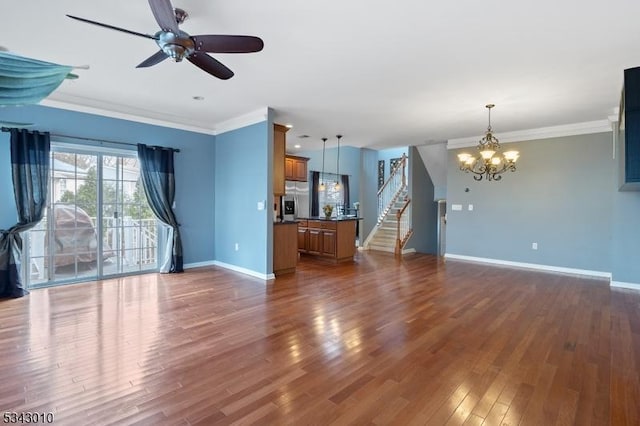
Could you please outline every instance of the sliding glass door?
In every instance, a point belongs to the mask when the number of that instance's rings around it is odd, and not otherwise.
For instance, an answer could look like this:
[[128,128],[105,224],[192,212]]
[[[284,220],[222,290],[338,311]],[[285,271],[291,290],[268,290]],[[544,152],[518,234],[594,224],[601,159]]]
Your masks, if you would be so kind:
[[121,274],[146,270],[157,268],[157,222],[146,200],[140,179],[139,163],[136,157],[129,157],[109,155],[103,155],[102,160],[102,206],[103,244],[102,248],[105,260],[103,271],[103,275]]
[[84,147],[64,147],[55,145],[51,153],[50,192],[44,220],[26,235],[25,275],[30,287],[34,287],[90,280],[157,269],[157,223],[147,203],[139,179],[139,163],[134,153],[109,151],[88,153]]

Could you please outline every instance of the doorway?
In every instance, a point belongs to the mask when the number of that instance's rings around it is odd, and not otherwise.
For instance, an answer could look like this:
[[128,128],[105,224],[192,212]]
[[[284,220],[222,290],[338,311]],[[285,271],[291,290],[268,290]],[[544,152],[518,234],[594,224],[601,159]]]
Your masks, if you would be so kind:
[[62,144],[52,144],[50,157],[49,194],[43,220],[35,227],[26,233],[24,266],[27,285],[31,288],[93,280],[121,275],[157,270],[158,236],[158,224],[147,202],[139,176],[140,168],[135,152]]
[[444,256],[446,252],[446,215],[447,209],[446,204],[446,200],[438,200],[438,227],[437,231],[438,241],[438,251],[437,249],[438,256]]

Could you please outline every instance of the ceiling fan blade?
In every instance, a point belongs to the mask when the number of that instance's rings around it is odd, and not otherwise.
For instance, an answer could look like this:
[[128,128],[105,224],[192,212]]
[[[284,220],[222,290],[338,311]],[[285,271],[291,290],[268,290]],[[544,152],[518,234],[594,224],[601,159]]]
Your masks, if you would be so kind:
[[87,23],[122,32],[129,34],[147,38],[157,40],[157,37],[142,33],[137,32],[106,24],[75,16],[67,14],[66,16],[73,19]]
[[239,35],[200,35],[191,37],[194,40],[197,51],[216,53],[247,53],[258,52],[262,50],[264,46],[263,40],[258,37]]
[[163,31],[167,32],[171,32],[174,34],[179,34],[179,29],[174,10],[170,0],[149,0],[149,4],[156,20],[156,21]]
[[160,50],[154,54],[138,65],[137,66],[136,68],[140,68],[149,67],[157,64],[168,58],[168,56],[161,50]]
[[235,74],[223,64],[205,53],[192,53],[187,59],[192,63],[200,68],[206,72],[218,78],[225,80],[230,79]]

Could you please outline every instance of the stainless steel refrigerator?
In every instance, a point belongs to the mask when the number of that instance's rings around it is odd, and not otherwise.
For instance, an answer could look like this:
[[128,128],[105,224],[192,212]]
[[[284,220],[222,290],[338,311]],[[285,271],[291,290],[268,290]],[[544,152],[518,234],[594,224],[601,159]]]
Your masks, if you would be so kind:
[[310,210],[310,197],[309,182],[287,181],[285,183],[285,195],[283,198],[283,216],[284,220],[293,220],[299,218],[308,218]]

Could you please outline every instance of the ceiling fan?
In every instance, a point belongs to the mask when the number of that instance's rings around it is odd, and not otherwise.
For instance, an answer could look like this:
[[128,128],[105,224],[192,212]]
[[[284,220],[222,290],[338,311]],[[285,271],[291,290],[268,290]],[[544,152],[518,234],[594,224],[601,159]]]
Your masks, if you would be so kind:
[[183,9],[174,9],[170,0],[148,0],[153,14],[161,29],[153,35],[145,34],[67,14],[67,16],[73,19],[138,36],[155,40],[161,50],[139,64],[137,68],[149,67],[157,64],[170,57],[176,62],[186,59],[206,72],[218,78],[225,80],[231,78],[234,74],[230,69],[206,53],[249,53],[261,51],[264,45],[263,41],[258,37],[241,35],[203,35],[191,36],[178,28],[188,15]]

